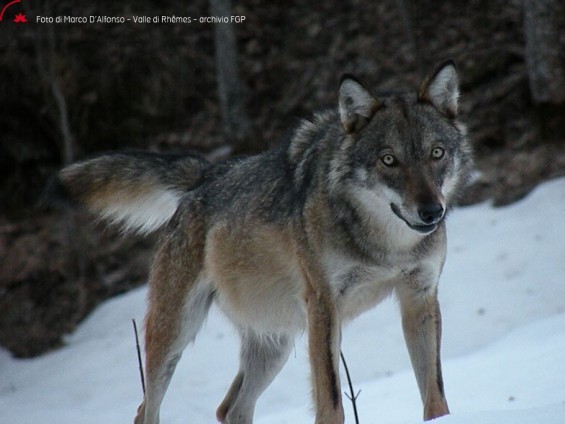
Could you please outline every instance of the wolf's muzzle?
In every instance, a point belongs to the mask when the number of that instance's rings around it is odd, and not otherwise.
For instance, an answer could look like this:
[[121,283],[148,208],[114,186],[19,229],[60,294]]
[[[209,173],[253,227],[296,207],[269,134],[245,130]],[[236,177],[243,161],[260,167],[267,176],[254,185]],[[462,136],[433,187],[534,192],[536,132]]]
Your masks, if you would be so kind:
[[446,212],[441,204],[427,204],[418,209],[418,213],[421,223],[412,223],[405,218],[402,214],[399,207],[391,202],[391,209],[395,215],[406,223],[411,229],[423,234],[429,234],[435,230]]

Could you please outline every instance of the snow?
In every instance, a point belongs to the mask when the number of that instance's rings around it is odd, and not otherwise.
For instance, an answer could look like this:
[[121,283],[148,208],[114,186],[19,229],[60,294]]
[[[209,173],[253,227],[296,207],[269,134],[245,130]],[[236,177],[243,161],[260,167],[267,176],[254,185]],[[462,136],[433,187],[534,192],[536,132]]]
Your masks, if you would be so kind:
[[[446,392],[452,415],[435,420],[439,424],[556,424],[565,422],[565,225],[562,218],[565,207],[565,178],[545,183],[518,204],[496,209],[486,204],[455,210],[449,218],[449,252],[440,287],[444,327],[442,353]],[[8,424],[55,423],[131,423],[142,396],[131,319],[142,322],[145,305],[146,289],[142,288],[108,301],[102,305],[69,337],[65,348],[32,360],[16,360],[0,349],[0,422]],[[361,423],[405,424],[422,422],[422,406],[402,336],[397,305],[392,298],[345,327],[343,345],[356,390],[361,390],[358,402]],[[233,327],[214,308],[195,344],[187,349],[178,367],[162,407],[161,423],[209,423],[215,421],[215,411],[237,369],[238,343]],[[261,424],[312,423],[306,338],[304,334],[297,339],[287,365],[258,403],[255,422]],[[346,422],[354,423],[350,405],[345,397]]]

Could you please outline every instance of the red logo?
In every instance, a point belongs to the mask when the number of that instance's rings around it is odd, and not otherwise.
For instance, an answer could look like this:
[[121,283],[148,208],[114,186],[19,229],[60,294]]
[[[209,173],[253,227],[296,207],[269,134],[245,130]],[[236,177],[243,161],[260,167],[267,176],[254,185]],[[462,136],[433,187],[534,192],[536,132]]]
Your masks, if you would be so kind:
[[15,23],[27,23],[27,19],[25,14],[20,13],[16,15],[13,21]]

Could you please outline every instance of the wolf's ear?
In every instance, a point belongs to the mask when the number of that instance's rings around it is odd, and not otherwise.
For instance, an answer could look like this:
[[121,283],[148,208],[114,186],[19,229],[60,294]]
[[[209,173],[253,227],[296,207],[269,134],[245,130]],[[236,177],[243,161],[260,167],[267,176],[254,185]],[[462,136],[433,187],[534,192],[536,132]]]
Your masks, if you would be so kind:
[[366,125],[380,106],[380,102],[353,77],[350,75],[344,75],[341,80],[339,92],[339,111],[342,124],[346,133],[352,133],[358,131]]
[[450,118],[456,117],[458,110],[459,86],[459,79],[456,66],[454,62],[450,60],[443,63],[429,76],[421,83],[418,94],[419,101],[429,102],[434,106],[442,113]]

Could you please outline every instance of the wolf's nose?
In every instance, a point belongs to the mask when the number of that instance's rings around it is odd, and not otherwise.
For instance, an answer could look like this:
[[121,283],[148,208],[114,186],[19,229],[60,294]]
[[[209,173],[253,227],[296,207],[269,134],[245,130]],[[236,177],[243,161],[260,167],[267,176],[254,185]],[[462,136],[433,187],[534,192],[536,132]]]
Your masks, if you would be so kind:
[[434,224],[438,222],[442,218],[444,213],[444,209],[442,205],[438,203],[430,203],[422,206],[418,211],[419,216],[423,223],[428,224]]

